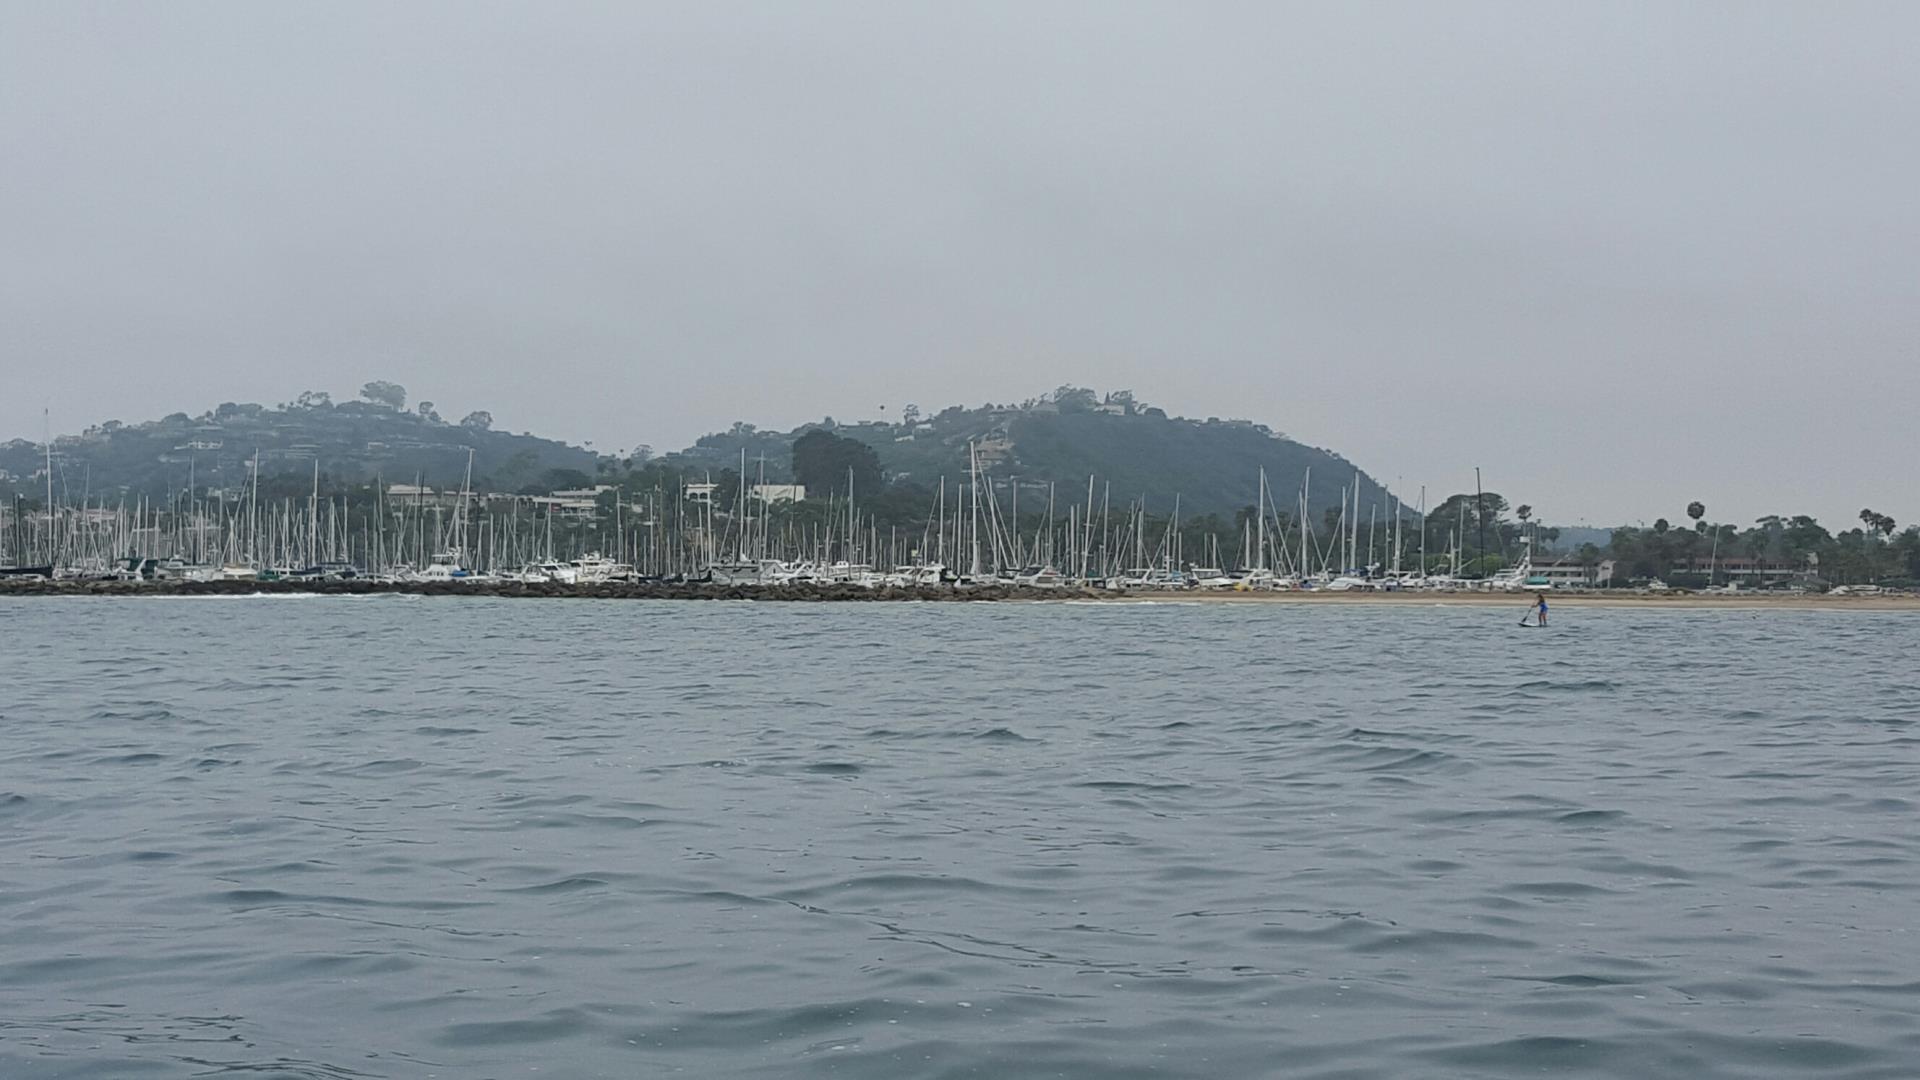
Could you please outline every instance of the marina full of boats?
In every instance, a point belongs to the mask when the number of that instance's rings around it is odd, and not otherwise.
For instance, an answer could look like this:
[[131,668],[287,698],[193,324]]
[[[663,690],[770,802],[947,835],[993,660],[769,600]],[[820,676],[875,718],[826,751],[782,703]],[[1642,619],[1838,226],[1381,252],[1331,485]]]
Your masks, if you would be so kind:
[[1534,572],[1524,537],[1517,563],[1481,579],[1461,575],[1460,529],[1446,554],[1428,557],[1423,513],[1399,505],[1371,510],[1363,533],[1358,479],[1318,530],[1309,516],[1308,475],[1291,515],[1281,515],[1262,472],[1234,559],[1224,559],[1217,537],[1194,559],[1184,548],[1176,496],[1171,517],[1150,518],[1144,497],[1119,506],[1091,479],[1069,504],[1048,484],[1044,512],[1021,515],[1017,484],[1005,500],[974,457],[963,483],[940,482],[922,528],[909,536],[862,513],[851,489],[831,496],[825,518],[802,525],[750,497],[743,458],[739,496],[723,506],[712,483],[638,499],[614,490],[591,530],[555,527],[554,516],[471,492],[471,464],[456,502],[376,496],[372,505],[321,494],[317,463],[309,497],[262,505],[257,486],[239,498],[180,498],[161,504],[60,506],[54,499],[37,515],[13,510],[0,531],[0,578],[138,582],[238,582],[501,583],[580,588],[644,582],[760,588],[1103,590],[1110,593],[1186,591],[1515,591],[1552,587]]

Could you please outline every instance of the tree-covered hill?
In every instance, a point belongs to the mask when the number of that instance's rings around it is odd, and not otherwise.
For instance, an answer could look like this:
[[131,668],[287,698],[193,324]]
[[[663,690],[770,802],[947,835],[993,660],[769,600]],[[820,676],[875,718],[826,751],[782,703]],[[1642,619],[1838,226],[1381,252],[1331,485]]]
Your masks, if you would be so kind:
[[[293,402],[272,406],[227,402],[194,417],[179,412],[157,420],[128,424],[113,419],[53,440],[55,495],[64,503],[175,493],[187,488],[238,490],[248,485],[252,461],[258,453],[263,486],[297,486],[310,478],[317,459],[326,487],[374,479],[455,488],[463,481],[471,448],[476,487],[499,491],[584,483],[595,473],[597,458],[592,451],[536,436],[493,430],[491,415],[475,411],[454,424],[443,420],[427,400],[407,410],[404,389],[390,383],[368,383],[360,400],[335,404],[327,393],[306,392]],[[0,445],[0,489],[10,488],[31,498],[44,490],[45,447],[42,442],[18,439]]]
[[[1061,504],[1085,501],[1088,477],[1116,508],[1143,497],[1155,515],[1172,512],[1177,495],[1182,518],[1216,515],[1228,520],[1254,502],[1261,468],[1280,510],[1291,514],[1310,468],[1313,513],[1336,506],[1359,475],[1363,508],[1387,507],[1391,500],[1376,482],[1337,454],[1301,444],[1252,421],[1172,418],[1123,391],[1099,397],[1090,390],[1067,387],[1018,405],[953,406],[928,416],[909,406],[896,421],[837,425],[831,418],[785,432],[763,431],[742,420],[661,462],[693,477],[736,476],[744,451],[749,479],[793,481],[794,444],[809,432],[826,431],[872,448],[860,468],[859,496],[872,499],[882,485],[906,493],[964,481],[971,450],[1003,495],[1017,478],[1024,508],[1054,484]],[[195,417],[180,413],[138,424],[107,421],[54,440],[55,493],[64,504],[176,493],[186,488],[243,490],[258,452],[264,489],[304,490],[317,460],[325,489],[362,484],[374,479],[447,488],[460,484],[471,448],[476,489],[507,492],[576,487],[608,474],[613,462],[585,448],[531,435],[497,431],[484,411],[449,423],[426,401],[408,408],[404,388],[379,381],[363,387],[359,400],[336,402],[325,392],[308,392],[282,405],[225,402]],[[22,438],[0,446],[0,485],[33,499],[42,489],[43,444]],[[812,465],[809,486],[818,497],[845,487],[843,459],[829,452]]]
[[821,427],[872,446],[888,479],[929,488],[943,477],[956,482],[967,474],[970,442],[997,482],[1018,478],[1024,490],[1055,483],[1062,501],[1083,500],[1089,475],[1118,502],[1145,496],[1155,512],[1170,512],[1177,494],[1183,516],[1217,514],[1227,518],[1255,501],[1259,471],[1265,468],[1270,490],[1285,511],[1295,511],[1298,494],[1311,468],[1310,501],[1315,512],[1337,505],[1359,475],[1363,507],[1391,505],[1380,484],[1336,453],[1298,443],[1259,424],[1243,420],[1177,418],[1141,404],[1124,391],[1099,397],[1087,389],[1064,387],[1044,397],[1015,406],[952,407],[928,417],[909,406],[898,421],[836,425],[830,420],[784,432],[767,432],[741,422],[728,431],[704,437],[692,448],[669,458],[675,463],[737,469],[744,449],[750,476],[787,481],[793,441]]

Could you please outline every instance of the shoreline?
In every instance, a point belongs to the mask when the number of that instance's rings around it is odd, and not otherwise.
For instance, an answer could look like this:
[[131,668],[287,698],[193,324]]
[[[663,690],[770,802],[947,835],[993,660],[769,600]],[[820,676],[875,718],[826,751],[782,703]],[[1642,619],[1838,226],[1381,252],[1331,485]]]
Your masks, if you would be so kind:
[[[1549,592],[1550,608],[1614,608],[1648,610],[1843,610],[1920,611],[1920,595],[1844,596],[1809,594],[1636,593],[1624,591]],[[1408,606],[1525,607],[1532,593],[1439,592],[1399,591],[1366,593],[1290,592],[1250,593],[1216,592],[1143,592],[1108,598],[1115,603],[1135,601],[1253,604],[1274,603]]]
[[[0,580],[0,597],[144,597],[297,595],[469,597],[544,599],[723,600],[777,602],[1097,603],[1101,604],[1354,605],[1408,606],[1523,607],[1531,594],[1454,592],[1319,592],[1139,591],[1122,594],[1085,588],[1042,589],[996,586],[968,589],[938,587],[870,589],[851,585],[724,586],[707,584],[609,583],[586,586],[508,582],[454,583],[450,582],[290,581],[143,582],[50,580]],[[1822,594],[1619,593],[1594,591],[1549,593],[1550,607],[1656,610],[1789,610],[1920,611],[1920,596],[1830,596]]]

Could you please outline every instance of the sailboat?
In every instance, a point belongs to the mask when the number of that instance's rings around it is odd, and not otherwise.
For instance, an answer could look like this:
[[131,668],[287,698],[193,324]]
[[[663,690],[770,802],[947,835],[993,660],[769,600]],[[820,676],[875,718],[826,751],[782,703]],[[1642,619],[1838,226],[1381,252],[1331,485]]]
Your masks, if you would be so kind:
[[1488,580],[1488,587],[1495,590],[1511,591],[1551,589],[1551,584],[1544,576],[1536,577],[1533,573],[1531,558],[1531,537],[1521,537],[1521,556],[1515,565],[1493,574]]
[[[47,559],[47,563],[21,564],[0,568],[0,578],[35,578],[54,579],[57,560],[57,516],[54,496],[50,420],[42,415],[46,426],[45,456],[46,501],[44,505],[47,524],[47,535],[45,549],[39,553]],[[15,560],[22,559],[27,544],[23,530],[15,542]],[[24,529],[24,516],[17,503],[14,509],[16,529]]]
[[424,582],[470,582],[482,579],[483,575],[477,575],[465,566],[465,554],[467,511],[471,488],[474,449],[470,449],[459,509],[455,519],[451,546],[430,556],[429,564],[415,575],[415,579]]

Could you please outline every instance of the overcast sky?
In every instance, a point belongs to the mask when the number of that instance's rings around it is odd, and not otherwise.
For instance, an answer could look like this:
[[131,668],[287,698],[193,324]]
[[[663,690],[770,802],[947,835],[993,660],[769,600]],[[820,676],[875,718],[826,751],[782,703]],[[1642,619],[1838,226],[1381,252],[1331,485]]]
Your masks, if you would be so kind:
[[486,407],[501,426],[614,448],[674,448],[740,417],[765,426],[1027,398],[1063,383],[1130,389],[1175,413],[1247,417],[1344,454],[1408,496],[1469,488],[1477,464],[1489,485],[1563,523],[1652,520],[1702,498],[1717,521],[1804,510],[1847,525],[1862,506],[1920,520],[1920,4],[740,3],[12,3],[0,15],[0,437],[40,437],[43,407],[58,431],[321,389],[349,398],[366,379],[391,378],[451,416]]

